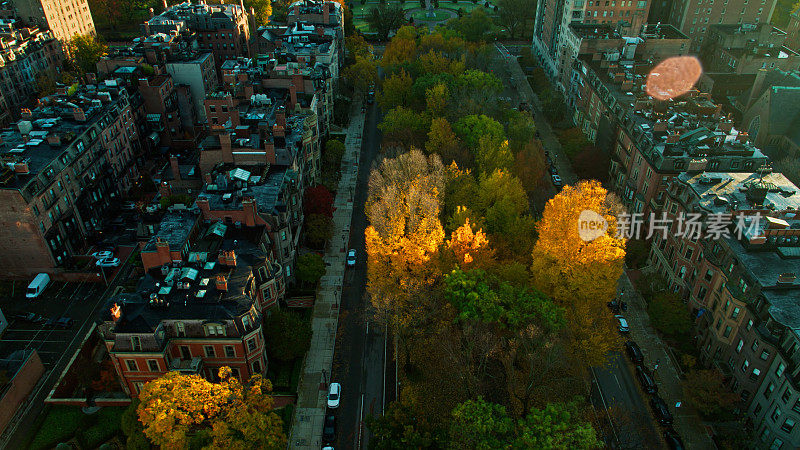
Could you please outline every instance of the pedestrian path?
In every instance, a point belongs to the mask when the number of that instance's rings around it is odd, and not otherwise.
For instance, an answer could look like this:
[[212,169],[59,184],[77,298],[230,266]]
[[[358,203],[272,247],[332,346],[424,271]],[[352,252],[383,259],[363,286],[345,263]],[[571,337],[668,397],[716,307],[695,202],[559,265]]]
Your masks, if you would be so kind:
[[341,177],[334,202],[333,227],[335,231],[329,242],[323,259],[326,265],[326,274],[321,278],[312,314],[312,334],[311,346],[306,356],[298,387],[298,396],[292,430],[289,440],[290,449],[320,449],[323,443],[321,438],[326,407],[326,386],[331,373],[339,310],[345,267],[346,253],[349,246],[349,231],[353,208],[353,195],[356,185],[365,117],[361,110],[361,101],[354,101],[351,110],[351,118],[345,141],[345,150],[341,165]]
[[[669,355],[666,350],[668,348],[651,325],[646,309],[646,303],[639,293],[635,289],[626,271],[620,279],[619,289],[624,292],[623,299],[628,305],[628,309],[624,314],[629,323],[630,330],[630,338],[639,345],[644,355],[646,366],[651,370],[655,368],[654,373],[658,387],[658,393],[665,401],[674,417],[673,427],[681,437],[688,449],[716,449],[701,419],[696,412],[687,402],[683,394],[683,388],[676,362]],[[681,407],[675,407],[680,402]]]

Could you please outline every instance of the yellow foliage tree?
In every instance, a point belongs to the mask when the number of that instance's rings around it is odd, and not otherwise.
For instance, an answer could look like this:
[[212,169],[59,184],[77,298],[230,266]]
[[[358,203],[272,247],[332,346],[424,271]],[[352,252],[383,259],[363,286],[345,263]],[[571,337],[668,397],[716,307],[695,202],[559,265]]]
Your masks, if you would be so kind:
[[[613,199],[598,181],[581,181],[577,186],[568,186],[546,204],[543,215],[536,228],[538,239],[533,249],[531,270],[533,284],[540,290],[566,309],[572,348],[575,357],[591,365],[599,365],[605,363],[607,352],[618,346],[618,338],[611,321],[605,309],[605,303],[615,296],[618,280],[622,273],[625,253],[625,239],[616,235],[616,215],[618,208]],[[607,232],[588,242],[580,237],[579,230],[581,213],[588,209],[602,217],[608,224]]]
[[381,60],[381,66],[386,68],[408,62],[412,62],[416,55],[417,51],[416,41],[413,39],[407,39],[396,36],[391,39],[391,40],[386,47]]
[[[439,83],[426,90],[426,103],[428,111],[435,117],[439,117],[444,116],[448,105],[450,96],[449,91],[446,85],[442,83]],[[406,96],[408,91],[405,92]]]
[[431,259],[437,252],[444,239],[444,231],[439,220],[439,211],[444,189],[445,177],[441,161],[435,154],[427,157],[418,150],[412,150],[393,159],[386,159],[371,173],[365,211],[371,225],[364,231],[368,256],[368,280],[367,287],[374,305],[379,314],[393,321],[395,325],[404,326],[413,320],[414,311],[419,306],[419,299],[412,300],[415,294],[424,290],[432,284],[436,274]]
[[389,76],[383,83],[381,90],[378,94],[377,100],[382,109],[386,111],[399,106],[408,106],[408,94],[413,83],[412,79],[406,71],[401,69],[399,73]]
[[474,232],[468,217],[464,224],[451,233],[451,237],[447,242],[447,246],[453,253],[455,257],[455,262],[461,267],[465,269],[486,269],[493,264],[493,252],[489,245],[489,241],[486,235],[481,229]]
[[269,393],[272,389],[271,382],[256,374],[245,384],[232,376],[230,368],[224,366],[218,371],[222,382],[212,383],[198,375],[184,375],[177,372],[170,372],[161,377],[146,384],[140,393],[137,413],[145,435],[154,444],[164,449],[187,449],[191,434],[204,430],[208,431],[207,449],[245,449],[252,448],[277,449],[286,447],[286,437],[283,432],[281,419],[272,410],[274,402]]

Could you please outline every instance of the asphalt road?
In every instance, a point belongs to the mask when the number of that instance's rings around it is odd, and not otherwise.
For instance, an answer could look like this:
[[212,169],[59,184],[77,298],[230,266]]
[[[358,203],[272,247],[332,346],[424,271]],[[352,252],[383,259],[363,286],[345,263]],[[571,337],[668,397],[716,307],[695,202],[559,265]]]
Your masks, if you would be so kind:
[[367,448],[369,435],[363,423],[364,417],[371,414],[378,415],[383,413],[384,360],[386,341],[383,328],[370,323],[369,302],[366,296],[366,254],[364,240],[364,231],[367,225],[364,207],[367,195],[367,185],[370,169],[379,149],[381,137],[377,127],[380,117],[379,108],[374,104],[368,107],[365,123],[357,185],[354,195],[354,206],[350,230],[350,247],[357,250],[357,262],[354,268],[349,268],[345,276],[339,320],[339,329],[334,360],[332,380],[342,383],[342,394],[340,406],[336,411],[338,423],[338,440],[335,449],[356,449]]

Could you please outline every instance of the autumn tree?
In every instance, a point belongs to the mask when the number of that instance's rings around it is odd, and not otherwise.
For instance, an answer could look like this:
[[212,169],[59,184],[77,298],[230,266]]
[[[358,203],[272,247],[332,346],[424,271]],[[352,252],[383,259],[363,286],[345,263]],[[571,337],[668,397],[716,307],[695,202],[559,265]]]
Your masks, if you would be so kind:
[[277,449],[286,447],[286,437],[282,429],[282,421],[273,411],[273,399],[269,394],[272,389],[271,382],[258,375],[252,376],[246,384],[232,376],[230,368],[222,367],[219,371],[220,383],[211,383],[199,375],[185,375],[178,372],[169,372],[159,378],[146,383],[139,394],[138,416],[143,426],[143,432],[152,443],[165,449],[178,449],[187,448],[190,434],[205,431],[211,448],[253,448]]
[[354,61],[356,57],[371,59],[374,51],[372,45],[367,42],[362,34],[355,34],[351,35],[348,35],[345,40],[345,48]]
[[312,330],[310,322],[294,311],[278,308],[271,312],[270,316],[265,318],[263,327],[265,343],[269,356],[281,361],[290,361],[303,357],[310,347]]
[[493,21],[482,8],[475,8],[469,14],[459,18],[450,20],[447,24],[448,27],[456,31],[466,40],[472,42],[479,42],[487,39],[489,34],[493,27]]
[[366,21],[370,28],[377,33],[380,40],[386,40],[391,32],[401,27],[405,22],[404,10],[400,4],[394,4],[387,6],[383,4],[379,6],[370,8]]
[[422,53],[419,59],[422,73],[433,74],[446,73],[454,75],[457,75],[461,73],[465,70],[465,64],[463,60],[452,60],[441,53],[430,49],[427,53]]
[[68,45],[71,63],[75,68],[83,73],[96,73],[97,69],[96,65],[99,60],[108,53],[108,46],[90,34],[84,35],[76,35],[69,41]]
[[538,142],[532,141],[522,147],[514,156],[514,163],[512,167],[512,172],[520,181],[525,191],[530,194],[536,192],[543,182],[546,169],[546,163],[543,150]]
[[385,112],[399,106],[408,106],[408,93],[411,88],[413,81],[409,74],[405,70],[401,69],[398,73],[393,74],[386,78],[382,85],[380,90],[377,95],[377,99],[378,103]]
[[384,115],[383,120],[379,127],[383,133],[383,139],[384,145],[394,145],[405,148],[413,147],[420,148],[424,143],[424,139],[429,129],[430,123],[429,118],[409,108],[400,106],[390,110]]
[[448,106],[450,96],[448,86],[442,83],[439,83],[434,86],[426,90],[426,104],[428,112],[433,116],[444,116]]
[[514,442],[514,449],[540,449],[544,450],[591,449],[603,447],[602,443],[588,418],[590,414],[582,400],[578,398],[568,402],[548,403],[543,409],[535,409],[517,422],[517,436]]
[[333,223],[331,218],[321,214],[311,214],[305,217],[305,234],[306,242],[311,248],[322,249],[333,234]]
[[491,450],[505,448],[512,439],[514,431],[514,423],[503,406],[488,402],[479,397],[475,400],[469,400],[457,406],[452,412],[452,423],[450,429],[450,449],[458,449]]
[[412,62],[416,56],[417,52],[417,45],[415,39],[411,38],[405,38],[397,35],[388,43],[380,61],[382,67],[387,68]]
[[[253,10],[257,27],[267,25],[272,14],[272,0],[247,0],[243,2],[245,7],[249,14],[251,7]],[[254,33],[255,29],[250,31]]]
[[446,247],[453,254],[454,263],[463,268],[476,268],[485,269],[493,265],[494,261],[494,252],[489,244],[489,241],[485,233],[480,229],[474,230],[467,218],[464,224],[452,232],[450,239],[446,241]]
[[[533,250],[531,272],[534,285],[566,309],[571,341],[570,349],[576,358],[589,365],[600,365],[605,362],[607,352],[618,346],[618,338],[605,309],[606,302],[615,296],[618,279],[622,274],[625,251],[625,240],[616,235],[616,216],[619,211],[613,197],[597,182],[582,181],[575,186],[567,186],[546,204],[542,217],[536,227],[538,239]],[[588,210],[594,213],[583,213],[599,224],[603,221],[609,225],[605,232],[591,240],[580,238],[581,213]]]
[[479,140],[478,146],[474,153],[474,157],[479,174],[491,174],[498,170],[509,171],[513,165],[514,161],[514,156],[510,150],[508,140],[497,141],[493,137],[487,136],[482,136]]
[[435,153],[439,155],[444,163],[448,164],[454,162],[460,165],[471,165],[471,155],[461,145],[460,141],[454,133],[447,119],[442,117],[437,117],[432,120],[428,136],[428,140],[425,145],[425,149],[427,153]]
[[332,217],[334,209],[333,206],[334,198],[331,192],[323,185],[317,185],[306,189],[304,193],[303,205],[304,213],[305,215],[316,214],[320,214],[328,217]]
[[472,205],[474,209],[482,218],[481,223],[485,226],[485,230],[491,235],[498,252],[505,256],[527,254],[532,247],[534,220],[529,214],[528,197],[520,181],[508,171],[497,170],[490,174],[481,174],[476,198]]
[[730,390],[725,384],[725,378],[722,373],[715,369],[708,370],[692,370],[686,375],[685,390],[689,402],[706,418],[715,418],[724,412],[732,409],[739,400],[739,395],[730,391]]
[[356,54],[354,63],[344,69],[343,75],[353,86],[357,90],[363,93],[368,92],[371,86],[377,79],[377,67],[374,61],[369,57],[357,55]]
[[412,311],[421,304],[411,295],[426,289],[432,282],[431,259],[437,252],[444,239],[444,231],[439,220],[439,212],[444,190],[445,176],[441,162],[437,155],[426,156],[418,150],[414,149],[395,158],[386,158],[371,172],[365,211],[370,223],[365,232],[368,261],[368,278],[367,287],[372,302],[379,314],[391,319],[398,325],[406,324],[414,318]]
[[325,273],[325,265],[322,256],[316,253],[306,253],[297,257],[296,270],[296,278],[304,284],[314,286]]

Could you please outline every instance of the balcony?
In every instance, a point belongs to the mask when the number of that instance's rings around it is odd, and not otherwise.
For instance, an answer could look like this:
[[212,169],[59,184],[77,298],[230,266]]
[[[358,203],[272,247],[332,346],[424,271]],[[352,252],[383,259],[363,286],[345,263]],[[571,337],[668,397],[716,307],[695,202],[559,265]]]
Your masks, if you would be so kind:
[[201,357],[194,357],[190,359],[185,359],[177,358],[170,360],[169,371],[177,371],[186,374],[196,374],[200,372],[203,366]]

